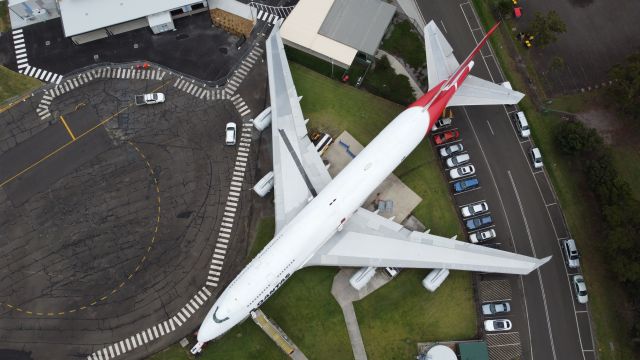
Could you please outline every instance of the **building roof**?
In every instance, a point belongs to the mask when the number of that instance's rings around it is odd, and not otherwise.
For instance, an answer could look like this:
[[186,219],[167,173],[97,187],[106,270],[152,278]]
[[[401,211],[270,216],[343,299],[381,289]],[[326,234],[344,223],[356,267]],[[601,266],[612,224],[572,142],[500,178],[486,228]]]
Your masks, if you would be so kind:
[[300,0],[282,25],[281,30],[281,37],[287,42],[296,44],[334,60],[340,63],[344,67],[349,67],[353,61],[357,53],[357,49],[334,40],[318,33],[322,23],[332,7],[334,0]]
[[319,34],[327,37],[371,55],[374,55],[387,28],[395,12],[395,6],[379,0],[335,0],[323,22],[319,30]]
[[94,30],[117,24],[165,11],[174,9],[197,2],[193,0],[155,0],[151,1],[129,0],[108,1],[104,0],[58,0],[64,31],[67,37],[85,33]]
[[467,342],[462,342],[458,343],[458,347],[460,355],[460,360],[489,360],[488,350],[486,342],[482,341],[471,341]]

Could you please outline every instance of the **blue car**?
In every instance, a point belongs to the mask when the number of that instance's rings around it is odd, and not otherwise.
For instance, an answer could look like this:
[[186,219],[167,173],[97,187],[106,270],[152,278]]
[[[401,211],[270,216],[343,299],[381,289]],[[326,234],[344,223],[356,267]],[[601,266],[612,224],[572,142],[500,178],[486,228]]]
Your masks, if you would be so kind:
[[474,178],[470,178],[458,181],[453,184],[454,191],[455,193],[459,193],[468,190],[473,189],[479,186],[479,182],[477,178],[473,177]]
[[484,215],[486,216],[477,217],[466,221],[466,226],[468,230],[473,230],[491,225],[493,221],[491,216],[489,215]]

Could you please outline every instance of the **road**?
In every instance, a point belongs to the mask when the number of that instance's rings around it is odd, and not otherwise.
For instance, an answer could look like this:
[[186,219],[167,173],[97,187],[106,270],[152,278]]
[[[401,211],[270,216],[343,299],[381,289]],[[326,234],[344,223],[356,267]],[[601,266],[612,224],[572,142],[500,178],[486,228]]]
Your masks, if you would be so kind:
[[[488,107],[467,107],[454,109],[456,116],[455,125],[460,129],[462,141],[476,167],[481,188],[455,196],[457,206],[481,200],[488,202],[498,236],[496,241],[502,249],[541,258],[549,255],[553,256],[552,260],[540,269],[526,276],[517,278],[492,275],[480,276],[481,280],[507,278],[514,287],[514,310],[510,316],[520,337],[522,353],[528,359],[560,360],[579,359],[595,359],[594,344],[591,332],[588,308],[576,303],[560,246],[562,240],[570,237],[554,192],[544,170],[533,170],[527,153],[534,145],[531,140],[519,138],[509,117],[515,107],[492,106]],[[469,2],[434,2],[422,1],[417,4],[426,21],[434,20],[451,44],[458,59],[463,59],[483,36],[484,32]],[[490,48],[485,48],[477,58],[472,74],[499,83],[505,81],[497,62]]]

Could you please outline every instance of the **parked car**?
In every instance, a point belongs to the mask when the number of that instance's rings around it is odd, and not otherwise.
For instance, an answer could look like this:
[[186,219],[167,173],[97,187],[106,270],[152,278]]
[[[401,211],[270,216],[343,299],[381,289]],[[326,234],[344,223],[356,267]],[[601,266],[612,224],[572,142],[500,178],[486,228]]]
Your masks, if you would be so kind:
[[463,217],[468,217],[480,214],[485,212],[488,211],[488,205],[487,203],[483,201],[483,202],[472,204],[467,205],[461,208],[461,213]]
[[522,138],[528,138],[530,135],[530,131],[526,117],[524,113],[525,112],[520,111],[513,114],[513,119],[515,122],[518,133]]
[[452,169],[449,171],[449,175],[451,179],[457,179],[463,177],[469,176],[475,174],[475,167],[472,165],[468,165],[464,166]]
[[498,302],[496,303],[491,303],[483,304],[482,307],[482,313],[485,315],[494,315],[503,313],[507,313],[511,310],[509,302]]
[[464,191],[473,189],[479,186],[479,182],[477,178],[473,177],[462,180],[453,183],[454,192],[459,193]]
[[580,264],[579,261],[579,253],[576,246],[574,239],[567,239],[562,242],[562,247],[568,267],[573,268],[578,268]]
[[469,236],[469,240],[470,242],[475,244],[487,241],[496,237],[496,233],[494,229],[487,229],[489,230],[480,231],[472,233]]
[[574,286],[577,301],[582,304],[586,304],[588,301],[588,296],[587,291],[586,284],[582,275],[575,275],[572,277],[572,281]]
[[458,139],[460,135],[458,130],[450,130],[442,133],[440,133],[434,136],[434,140],[435,144],[439,145]]
[[149,94],[135,95],[134,99],[136,105],[145,105],[156,104],[165,102],[165,95],[162,93],[147,93]]
[[450,118],[441,118],[435,122],[431,130],[433,132],[443,128],[446,127],[450,126],[452,123],[452,119]]
[[506,319],[495,319],[491,320],[486,320],[484,323],[485,330],[489,332],[503,331],[507,331],[512,329],[512,324],[510,320]]
[[461,154],[459,155],[453,156],[447,159],[446,162],[447,166],[450,168],[456,167],[464,164],[470,161],[470,156],[467,154]]
[[460,152],[464,150],[464,146],[460,143],[459,143],[451,145],[447,146],[440,149],[440,153],[441,157],[447,157]]
[[538,147],[530,149],[530,155],[532,163],[535,169],[536,168],[541,168],[543,167],[543,163],[541,153]]
[[225,139],[225,144],[228,145],[235,145],[236,141],[236,125],[234,122],[230,122],[226,124],[225,131],[226,134]]
[[491,225],[493,222],[492,217],[489,215],[484,215],[486,216],[482,216],[470,219],[466,221],[466,226],[468,230],[473,230]]

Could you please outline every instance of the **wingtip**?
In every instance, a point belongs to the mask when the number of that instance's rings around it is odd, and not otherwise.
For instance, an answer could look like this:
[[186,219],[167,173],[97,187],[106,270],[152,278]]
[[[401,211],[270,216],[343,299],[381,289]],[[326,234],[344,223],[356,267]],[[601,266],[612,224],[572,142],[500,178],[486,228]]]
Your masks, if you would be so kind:
[[542,259],[540,259],[540,265],[544,265],[545,264],[551,260],[552,256],[550,256],[552,255],[548,256]]

